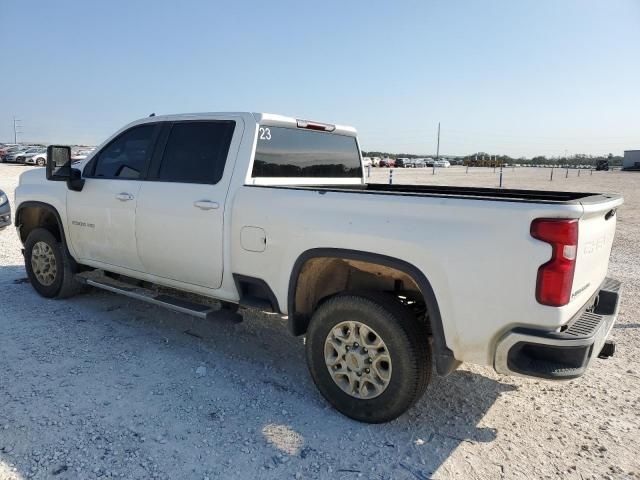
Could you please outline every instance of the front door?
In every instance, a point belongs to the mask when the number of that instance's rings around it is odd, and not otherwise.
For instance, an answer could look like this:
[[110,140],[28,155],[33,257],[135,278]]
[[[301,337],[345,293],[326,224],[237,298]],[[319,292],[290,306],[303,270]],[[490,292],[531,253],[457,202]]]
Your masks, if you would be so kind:
[[242,130],[240,121],[213,117],[209,120],[175,122],[165,127],[159,147],[163,154],[155,155],[149,174],[149,181],[142,184],[137,207],[136,236],[139,256],[146,272],[156,276],[213,289],[219,288],[222,282],[223,266],[224,206]]
[[69,191],[67,197],[68,227],[69,239],[79,261],[87,260],[126,268],[137,271],[143,271],[143,266],[138,256],[135,235],[136,209],[143,178],[149,162],[155,139],[160,126],[155,124],[145,124],[126,130],[98,152],[84,170],[85,185],[81,192]]

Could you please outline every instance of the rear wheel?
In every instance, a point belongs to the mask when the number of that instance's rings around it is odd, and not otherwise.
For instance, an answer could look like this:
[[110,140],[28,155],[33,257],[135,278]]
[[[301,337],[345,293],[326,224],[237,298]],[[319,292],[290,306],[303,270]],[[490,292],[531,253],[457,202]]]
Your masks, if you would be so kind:
[[306,339],[306,354],[308,366],[313,379],[323,396],[340,412],[356,420],[372,423],[379,423],[389,421],[399,416],[412,406],[423,394],[429,382],[431,373],[431,355],[426,326],[418,321],[412,313],[394,298],[385,294],[342,294],[328,300],[317,309],[311,320]]
[[45,166],[45,162],[44,158],[40,157],[41,158],[37,158],[36,162],[38,166]]
[[35,228],[29,235],[25,244],[25,266],[29,280],[35,290],[42,296],[48,298],[65,298],[78,293],[83,289],[83,285],[76,281],[74,277],[76,266],[72,258],[67,254],[63,243],[58,241],[51,232],[43,228]]

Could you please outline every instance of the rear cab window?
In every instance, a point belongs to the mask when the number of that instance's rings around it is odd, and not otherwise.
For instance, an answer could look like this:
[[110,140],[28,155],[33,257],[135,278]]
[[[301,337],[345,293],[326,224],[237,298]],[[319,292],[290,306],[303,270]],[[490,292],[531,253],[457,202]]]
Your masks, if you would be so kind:
[[322,184],[325,180],[337,179],[346,180],[351,179],[359,181],[362,177],[362,168],[359,148],[355,137],[351,136],[306,129],[263,125],[259,125],[258,138],[251,176],[255,179],[271,179],[280,178],[303,179],[323,179]]

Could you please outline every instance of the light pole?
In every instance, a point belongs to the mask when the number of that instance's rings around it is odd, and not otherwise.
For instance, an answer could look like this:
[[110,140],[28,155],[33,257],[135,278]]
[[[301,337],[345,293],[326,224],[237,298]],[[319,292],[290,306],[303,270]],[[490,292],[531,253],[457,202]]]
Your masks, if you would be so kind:
[[15,143],[17,143],[17,133],[23,133],[19,131],[19,127],[20,128],[23,126],[20,124],[21,120],[20,119],[16,119],[15,115],[13,118],[14,142]]
[[440,135],[440,122],[438,123],[437,142],[437,146],[436,159],[433,164],[433,175],[435,175],[436,167],[436,163],[439,159],[439,155]]

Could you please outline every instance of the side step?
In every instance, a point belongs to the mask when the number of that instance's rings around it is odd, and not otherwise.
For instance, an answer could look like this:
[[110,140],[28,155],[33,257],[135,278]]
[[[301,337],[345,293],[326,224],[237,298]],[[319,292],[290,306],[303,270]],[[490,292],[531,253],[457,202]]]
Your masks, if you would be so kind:
[[210,305],[202,304],[160,293],[154,290],[135,286],[112,278],[104,275],[96,276],[95,272],[91,272],[89,275],[83,274],[76,275],[76,279],[80,282],[100,289],[115,293],[181,313],[208,320],[219,319],[223,319],[238,323],[242,321],[242,315],[225,309],[220,309],[214,308]]

